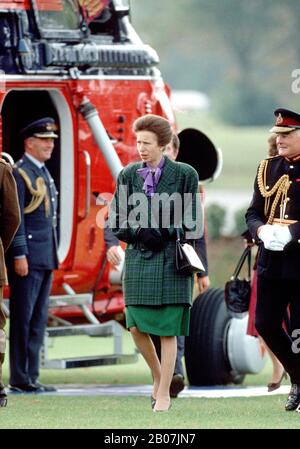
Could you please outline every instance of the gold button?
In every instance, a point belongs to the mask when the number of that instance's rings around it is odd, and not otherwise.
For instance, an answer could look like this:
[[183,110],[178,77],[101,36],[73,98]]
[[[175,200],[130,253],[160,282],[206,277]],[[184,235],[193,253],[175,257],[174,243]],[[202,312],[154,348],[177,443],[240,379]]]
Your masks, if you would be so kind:
[[292,184],[292,181],[288,182],[291,184]]
[[269,189],[269,186],[266,186],[266,189]]
[[284,217],[286,219],[289,217],[287,213]]
[[288,197],[287,196],[286,201],[290,201],[290,198]]
[[300,239],[298,239],[298,243],[300,244]]
[[295,167],[292,165],[291,164],[290,169],[293,169]]

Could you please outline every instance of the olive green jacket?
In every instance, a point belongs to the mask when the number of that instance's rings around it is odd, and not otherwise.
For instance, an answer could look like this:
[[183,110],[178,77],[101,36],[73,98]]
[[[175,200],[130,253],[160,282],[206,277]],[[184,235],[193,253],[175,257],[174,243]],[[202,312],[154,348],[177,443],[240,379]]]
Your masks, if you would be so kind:
[[20,214],[17,190],[14,178],[12,174],[12,170],[9,164],[2,160],[0,160],[0,192],[1,196],[0,203],[0,286],[5,285],[7,282],[5,266],[4,252],[7,250],[20,224]]
[[[165,158],[165,162],[162,174],[156,189],[162,201],[151,200],[144,194],[143,187],[144,179],[135,171],[143,166],[142,162],[130,164],[122,170],[118,178],[117,187],[110,210],[110,227],[117,238],[128,243],[125,253],[125,262],[123,284],[126,305],[144,305],[191,304],[193,285],[193,276],[180,274],[175,269],[175,250],[176,228],[178,228],[182,237],[188,238],[190,230],[198,230],[191,237],[197,239],[203,235],[203,224],[202,209],[198,189],[198,174],[191,166]],[[162,251],[154,252],[144,247],[136,238],[136,232],[139,226],[150,227],[151,220],[149,210],[156,211],[152,216],[152,227],[158,227],[161,222],[157,218],[165,212],[168,222],[168,228],[169,238],[166,242],[165,247]],[[177,201],[168,201],[168,197],[175,193]],[[190,195],[186,195],[186,201],[179,202],[185,193]],[[182,212],[178,216],[174,213],[175,209]]]

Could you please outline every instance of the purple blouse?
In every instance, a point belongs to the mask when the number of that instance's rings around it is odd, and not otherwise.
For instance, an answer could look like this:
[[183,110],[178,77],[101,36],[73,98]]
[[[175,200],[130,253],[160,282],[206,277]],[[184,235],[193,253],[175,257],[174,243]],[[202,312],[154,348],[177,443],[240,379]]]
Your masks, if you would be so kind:
[[158,166],[154,169],[150,167],[147,164],[144,168],[137,169],[137,173],[144,179],[143,190],[144,190],[146,195],[150,197],[153,197],[158,183],[162,173],[165,160],[163,156]]

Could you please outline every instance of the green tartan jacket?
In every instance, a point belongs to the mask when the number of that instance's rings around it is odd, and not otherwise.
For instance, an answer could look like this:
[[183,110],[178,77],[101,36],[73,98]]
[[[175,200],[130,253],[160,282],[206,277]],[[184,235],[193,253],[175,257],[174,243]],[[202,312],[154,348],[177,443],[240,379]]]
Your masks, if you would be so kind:
[[[143,162],[130,164],[119,173],[116,191],[110,209],[109,217],[111,230],[117,238],[128,243],[125,253],[125,260],[123,282],[125,305],[144,305],[157,306],[171,304],[187,304],[191,305],[193,289],[193,276],[180,274],[175,269],[175,250],[176,228],[178,228],[182,237],[189,238],[189,231],[195,231],[191,238],[198,239],[203,235],[203,223],[202,208],[198,188],[198,174],[190,165],[172,161],[166,157],[163,171],[156,189],[157,201],[146,196],[143,190],[144,179],[135,171],[143,166]],[[144,247],[136,240],[136,232],[139,226],[150,227],[152,221],[152,227],[166,226],[170,237],[162,251],[154,252]],[[187,193],[185,201],[179,201]],[[167,201],[170,196],[175,201]]]

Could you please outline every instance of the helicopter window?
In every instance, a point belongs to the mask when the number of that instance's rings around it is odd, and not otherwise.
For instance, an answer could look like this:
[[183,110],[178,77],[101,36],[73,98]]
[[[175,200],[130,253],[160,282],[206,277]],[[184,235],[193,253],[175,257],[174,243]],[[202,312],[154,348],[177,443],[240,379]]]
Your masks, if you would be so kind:
[[[37,8],[40,24],[42,29],[51,30],[55,29],[64,30],[76,30],[80,28],[81,18],[79,6],[77,0],[57,0],[51,4],[44,0],[45,5],[40,4],[40,8]],[[41,0],[37,3],[37,7],[41,2]],[[47,4],[48,6],[46,10]]]

